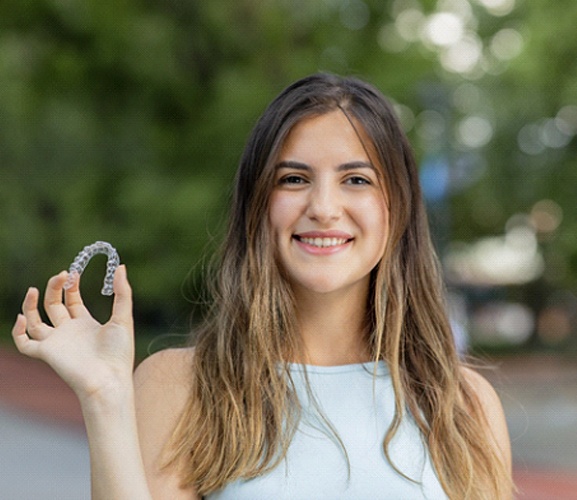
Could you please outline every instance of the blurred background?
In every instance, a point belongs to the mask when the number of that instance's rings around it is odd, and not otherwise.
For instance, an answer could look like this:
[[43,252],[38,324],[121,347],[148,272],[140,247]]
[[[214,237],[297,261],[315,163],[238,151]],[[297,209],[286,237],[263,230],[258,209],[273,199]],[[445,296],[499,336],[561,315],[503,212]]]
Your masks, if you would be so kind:
[[[577,474],[577,169],[577,3],[571,0],[210,0],[3,0],[0,6],[0,352],[11,354],[10,328],[28,285],[42,286],[52,274],[67,267],[82,247],[97,240],[111,241],[128,267],[134,290],[139,357],[167,342],[180,342],[202,310],[203,273],[223,231],[232,180],[248,132],[268,102],[291,81],[316,71],[357,75],[377,85],[393,102],[416,151],[436,244],[446,272],[453,321],[460,350],[488,358],[497,368],[487,374],[504,395],[518,471],[534,467]],[[111,302],[98,294],[104,271],[104,257],[96,257],[83,276],[84,297],[99,319],[107,316]],[[2,372],[0,396],[15,387],[9,369]],[[526,442],[548,425],[560,432]]]

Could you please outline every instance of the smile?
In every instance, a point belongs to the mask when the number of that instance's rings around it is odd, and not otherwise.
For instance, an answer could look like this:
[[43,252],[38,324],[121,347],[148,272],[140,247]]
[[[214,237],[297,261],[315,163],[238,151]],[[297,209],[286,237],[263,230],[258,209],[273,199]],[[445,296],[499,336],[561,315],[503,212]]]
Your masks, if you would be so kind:
[[321,248],[325,248],[337,246],[345,244],[349,240],[342,238],[297,238],[297,239],[306,244]]

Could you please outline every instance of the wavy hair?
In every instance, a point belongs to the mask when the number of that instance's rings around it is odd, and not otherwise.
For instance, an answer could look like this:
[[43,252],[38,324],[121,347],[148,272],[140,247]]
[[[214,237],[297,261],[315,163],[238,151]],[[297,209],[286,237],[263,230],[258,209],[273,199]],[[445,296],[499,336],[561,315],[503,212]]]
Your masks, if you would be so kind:
[[266,109],[251,133],[237,172],[229,224],[212,285],[212,309],[196,334],[190,399],[167,447],[166,466],[180,466],[184,485],[194,485],[201,496],[235,480],[253,478],[274,468],[284,458],[299,420],[300,408],[286,363],[299,357],[303,350],[295,320],[295,304],[291,289],[275,260],[267,213],[274,180],[274,162],[291,128],[302,119],[340,109],[357,129],[360,125],[371,143],[364,146],[376,159],[386,191],[390,212],[389,232],[384,257],[372,272],[368,308],[369,347],[373,359],[387,361],[395,394],[395,417],[382,443],[387,457],[390,442],[407,412],[416,420],[443,488],[451,499],[490,499],[510,497],[512,485],[509,471],[498,454],[480,403],[472,387],[466,382],[455,349],[451,329],[447,318],[442,277],[432,244],[418,179],[418,172],[410,145],[389,102],[376,88],[358,79],[319,74],[302,79],[285,89]]

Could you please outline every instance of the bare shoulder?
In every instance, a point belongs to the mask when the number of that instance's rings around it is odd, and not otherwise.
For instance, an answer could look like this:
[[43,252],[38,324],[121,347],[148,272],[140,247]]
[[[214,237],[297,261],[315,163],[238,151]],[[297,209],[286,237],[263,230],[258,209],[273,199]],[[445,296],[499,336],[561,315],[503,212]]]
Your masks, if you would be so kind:
[[461,371],[465,379],[478,398],[484,412],[488,425],[497,445],[501,452],[506,464],[511,465],[511,454],[509,433],[502,405],[499,396],[491,384],[480,374],[474,370],[467,367],[461,367]]
[[158,352],[150,356],[140,363],[134,374],[134,383],[138,420],[149,419],[155,420],[169,418],[172,422],[180,415],[190,395],[193,349],[170,349]]
[[134,374],[134,380],[137,416],[138,420],[144,424],[152,423],[150,431],[160,430],[164,427],[163,422],[168,421],[172,424],[178,419],[187,402],[190,395],[193,349],[170,349],[158,352],[150,356],[140,363]]
[[154,390],[159,384],[162,386],[168,383],[172,386],[184,388],[190,385],[190,374],[194,352],[193,348],[174,348],[157,352],[142,361],[135,370],[134,378],[137,392],[139,389],[150,390]]
[[494,404],[501,408],[500,399],[492,385],[480,374],[476,371],[468,367],[462,366],[461,368],[461,372],[467,382],[475,392],[484,407],[489,407]]
[[182,489],[179,485],[179,478],[176,472],[163,468],[163,452],[190,397],[193,353],[193,349],[181,348],[160,351],[143,360],[135,371],[134,378],[137,423],[143,460],[148,482],[154,498],[194,499],[198,498],[192,489]]

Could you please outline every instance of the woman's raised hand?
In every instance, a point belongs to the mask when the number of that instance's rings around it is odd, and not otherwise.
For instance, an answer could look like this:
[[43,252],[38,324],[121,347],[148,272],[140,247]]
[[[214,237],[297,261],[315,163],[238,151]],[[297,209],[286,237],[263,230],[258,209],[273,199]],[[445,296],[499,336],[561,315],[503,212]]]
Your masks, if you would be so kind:
[[110,319],[104,325],[95,320],[83,303],[79,289],[79,277],[70,289],[62,291],[69,274],[65,271],[49,279],[44,299],[44,308],[52,326],[43,322],[38,309],[39,291],[35,288],[30,288],[27,293],[12,332],[15,343],[20,352],[31,357],[41,359],[48,363],[75,392],[82,402],[94,396],[108,394],[131,384],[134,356],[132,305],[132,291],[127,279],[125,266],[119,266],[114,277],[114,300]]

